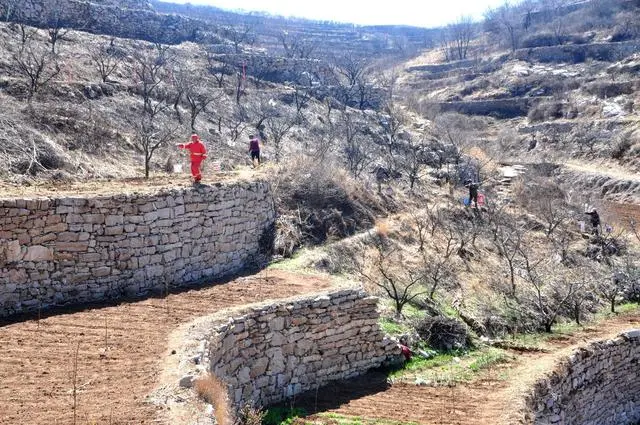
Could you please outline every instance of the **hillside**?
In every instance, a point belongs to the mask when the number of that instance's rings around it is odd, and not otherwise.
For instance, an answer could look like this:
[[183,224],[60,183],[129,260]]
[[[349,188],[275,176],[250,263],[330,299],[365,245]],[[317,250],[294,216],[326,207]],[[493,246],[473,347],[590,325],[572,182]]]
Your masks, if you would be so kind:
[[[532,0],[506,4],[487,11],[482,23],[463,17],[441,28],[367,27],[142,0],[0,0],[0,213],[0,306],[10,317],[0,325],[0,338],[9,348],[9,358],[0,380],[0,413],[8,405],[8,423],[76,423],[78,412],[90,423],[168,423],[173,409],[213,424],[211,395],[161,380],[179,342],[168,338],[197,318],[227,308],[330,288],[334,282],[356,283],[381,300],[372,324],[426,354],[367,383],[319,398],[326,411],[362,417],[367,425],[462,423],[456,412],[493,421],[508,401],[517,403],[539,377],[536,370],[518,382],[530,358],[543,368],[568,354],[563,346],[577,347],[590,334],[608,337],[628,324],[636,326],[640,299],[640,96],[640,3],[636,0]],[[189,156],[175,146],[186,141],[196,132],[208,148],[201,184],[192,185]],[[283,370],[260,381],[296,399],[295,387],[277,387],[290,378]],[[429,406],[398,419],[406,405],[394,403],[405,387],[411,401]],[[69,391],[68,360],[74,349],[82,386]],[[242,365],[243,387],[233,400],[249,398],[254,365]],[[346,340],[328,349],[352,361],[357,358],[346,341],[352,330],[345,328]],[[254,164],[247,153],[252,135],[260,139],[262,163]],[[293,342],[280,349],[282,341],[270,334],[278,345],[269,352],[302,357]],[[246,358],[237,350],[225,353],[236,370]],[[70,306],[88,291],[99,305]],[[250,234],[260,251],[242,258]],[[460,391],[463,407],[441,408]],[[323,363],[324,347],[312,361],[336,370],[344,365]],[[304,375],[304,365],[295,357],[286,366]],[[322,415],[311,417],[314,423],[343,423]],[[250,221],[265,210],[264,230]],[[334,331],[322,322],[317,332],[329,338]],[[230,331],[247,339],[243,323]],[[265,197],[256,198],[250,184],[257,184]],[[378,412],[393,404],[394,418]],[[233,263],[233,276],[219,273]],[[134,289],[120,286],[127,275]],[[321,311],[327,299],[313,299]],[[243,211],[232,213],[230,199]],[[200,360],[185,359],[203,370]],[[240,425],[258,425],[247,418]]]

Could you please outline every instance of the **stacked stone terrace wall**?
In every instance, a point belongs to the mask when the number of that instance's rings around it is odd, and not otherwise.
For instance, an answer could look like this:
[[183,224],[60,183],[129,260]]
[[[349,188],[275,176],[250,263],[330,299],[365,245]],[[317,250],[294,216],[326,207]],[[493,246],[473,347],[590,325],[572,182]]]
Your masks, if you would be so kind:
[[529,423],[544,425],[553,424],[576,425],[636,425],[640,423],[640,329],[624,333],[615,339],[594,343],[576,351],[550,376],[539,381],[527,403],[530,411]]
[[325,294],[283,301],[246,310],[230,319],[224,324],[215,328],[210,339],[207,363],[211,372],[229,385],[232,404],[237,408],[249,402],[264,406],[280,402],[296,394],[321,387],[331,381],[357,376],[372,368],[379,367],[398,351],[395,343],[384,336],[378,324],[377,298],[368,296],[362,289],[344,289]]
[[262,247],[267,249],[275,217],[275,211],[268,183],[257,182],[228,182],[195,190],[191,188],[170,189],[153,194],[137,194],[109,196],[26,199],[0,199],[0,317],[57,305],[93,302],[145,294],[153,289],[185,285],[205,279],[214,279],[237,273],[248,265],[259,264]]
[[9,20],[38,27],[46,27],[49,21],[54,20],[61,26],[99,34],[104,34],[119,37],[174,44],[186,41],[193,41],[202,35],[202,31],[207,30],[207,25],[202,21],[177,15],[159,14],[150,9],[147,2],[137,0],[88,2],[80,0],[58,0],[53,12],[48,11],[47,5],[50,0],[20,0],[16,6],[14,0],[0,0],[0,10],[6,15],[9,9]]
[[614,62],[619,61],[640,51],[640,44],[635,41],[629,41],[625,42],[598,43],[575,45],[564,45],[522,49],[517,50],[512,56],[515,59],[526,61],[533,61],[547,63],[558,63],[562,62],[571,63],[581,63],[589,59],[610,62]]

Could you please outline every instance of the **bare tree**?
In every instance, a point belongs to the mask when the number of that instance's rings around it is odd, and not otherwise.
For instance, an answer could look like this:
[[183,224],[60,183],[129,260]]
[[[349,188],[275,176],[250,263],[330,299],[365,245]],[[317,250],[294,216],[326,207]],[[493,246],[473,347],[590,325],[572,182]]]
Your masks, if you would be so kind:
[[546,22],[547,21],[558,44],[564,44],[567,34],[567,18],[566,20],[567,6],[571,3],[567,0],[541,0],[540,3],[547,16]]
[[381,113],[378,114],[378,120],[383,138],[383,145],[385,149],[385,157],[388,170],[392,172],[396,170],[397,164],[397,157],[401,149],[399,136],[406,122],[407,118],[403,110],[394,104],[389,104],[384,107]]
[[36,93],[49,84],[52,80],[58,76],[61,71],[57,55],[44,47],[41,43],[33,38],[28,38],[16,53],[12,54],[13,65],[15,72],[25,78],[27,82],[28,94],[28,100],[30,101]]
[[446,60],[462,60],[466,59],[468,54],[470,43],[474,35],[475,30],[473,20],[470,16],[461,16],[453,23],[448,25],[445,31],[441,32],[443,38],[442,42]]
[[280,162],[283,154],[283,146],[282,142],[293,126],[296,120],[284,115],[278,116],[271,117],[266,121],[266,125],[268,137],[268,141],[273,145],[275,153],[276,162]]
[[370,152],[371,147],[367,145],[367,140],[362,133],[360,127],[354,120],[353,114],[345,111],[341,115],[341,119],[338,125],[338,131],[344,141],[343,151],[346,165],[352,175],[357,179],[364,170],[372,161],[372,156]]
[[168,92],[164,86],[170,81],[168,67],[171,57],[171,53],[167,46],[157,44],[153,50],[138,51],[134,56],[133,78],[143,101],[143,107],[139,119],[135,124],[138,144],[144,154],[144,170],[145,178],[149,177],[151,160],[155,151],[172,139],[177,129],[177,125],[172,127],[162,116],[169,107],[168,99]]
[[221,36],[231,41],[234,47],[235,54],[241,53],[242,44],[248,44],[250,45],[254,43],[256,39],[255,28],[255,24],[248,22],[237,25],[232,25],[226,26],[221,29]]
[[510,1],[506,0],[501,7],[490,9],[485,13],[485,25],[487,30],[501,41],[503,41],[514,51],[519,48],[521,39],[524,31],[524,24],[523,19],[517,7],[508,2]]
[[207,71],[216,81],[218,88],[223,88],[225,79],[234,74],[236,67],[232,65],[232,64],[226,56],[215,54],[210,46],[201,46],[206,55],[207,63]]
[[[511,291],[511,295],[515,297],[516,291],[516,274],[517,262],[523,242],[523,231],[518,224],[507,220],[504,224],[500,224],[501,219],[494,221],[495,229],[493,244],[497,249],[499,254],[504,262],[508,272]],[[501,214],[502,219],[506,217],[504,214]]]
[[517,301],[511,300],[510,308],[518,310],[546,332],[552,332],[552,327],[567,308],[571,299],[577,291],[584,287],[585,282],[579,279],[574,280],[566,273],[558,273],[557,266],[540,259],[534,260],[528,256],[522,256],[525,260],[525,271],[522,285],[518,294]]
[[372,259],[363,252],[363,259],[354,262],[357,273],[369,283],[380,289],[393,300],[397,316],[402,316],[402,311],[406,304],[427,293],[423,286],[424,277],[421,272],[407,266],[399,250],[395,249],[381,236],[377,235],[370,238],[375,250]]
[[20,38],[21,46],[24,47],[24,45],[36,35],[38,31],[36,28],[30,27],[24,24],[18,24],[18,28],[20,32]]
[[400,169],[406,174],[409,181],[411,191],[413,191],[415,184],[423,177],[422,173],[425,167],[424,153],[427,148],[426,142],[422,140],[418,142],[409,141],[404,148],[404,154],[400,156],[400,160],[398,162]]
[[317,42],[313,39],[304,37],[302,33],[288,30],[284,30],[278,34],[278,38],[283,48],[286,58],[294,58],[309,59],[317,47]]
[[64,18],[63,20],[64,6],[57,0],[49,0],[44,3],[44,7],[43,14],[47,28],[48,41],[51,46],[51,52],[55,54],[56,52],[56,47],[59,42],[68,40],[67,35],[72,31],[66,24]]
[[113,38],[107,43],[103,43],[89,48],[89,54],[92,62],[95,68],[98,72],[101,78],[102,82],[106,83],[109,81],[109,77],[117,70],[122,61],[122,56],[117,53],[115,47],[115,39]]
[[439,228],[438,237],[439,240],[433,244],[434,253],[424,253],[422,257],[423,261],[423,267],[425,279],[429,286],[429,295],[430,299],[434,299],[437,288],[446,283],[451,283],[455,278],[455,274],[452,265],[452,256],[456,251],[456,235],[454,230],[449,226],[444,226]]
[[231,114],[223,119],[223,121],[229,132],[232,141],[236,141],[250,125],[249,121],[249,117],[246,109],[243,105],[236,104]]

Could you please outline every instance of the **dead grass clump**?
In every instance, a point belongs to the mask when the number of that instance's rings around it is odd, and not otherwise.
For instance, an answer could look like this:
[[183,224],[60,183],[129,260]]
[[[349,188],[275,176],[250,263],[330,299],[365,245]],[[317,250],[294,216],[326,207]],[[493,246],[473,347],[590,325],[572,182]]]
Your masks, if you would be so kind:
[[387,237],[389,234],[390,230],[390,226],[387,220],[376,220],[375,226],[375,230],[378,235],[382,237]]
[[201,399],[214,406],[214,413],[217,425],[232,425],[233,421],[228,399],[227,388],[223,382],[217,378],[211,375],[207,375],[207,376],[196,379],[194,383],[194,388],[196,392]]
[[[291,242],[296,247],[300,245],[317,245],[328,241],[341,239],[374,226],[376,216],[383,215],[387,212],[375,194],[367,189],[360,183],[350,178],[348,174],[327,162],[320,164],[307,160],[292,161],[287,167],[280,170],[273,183],[276,203],[280,218],[276,236],[276,252],[292,253]],[[293,240],[286,235],[291,235]]]

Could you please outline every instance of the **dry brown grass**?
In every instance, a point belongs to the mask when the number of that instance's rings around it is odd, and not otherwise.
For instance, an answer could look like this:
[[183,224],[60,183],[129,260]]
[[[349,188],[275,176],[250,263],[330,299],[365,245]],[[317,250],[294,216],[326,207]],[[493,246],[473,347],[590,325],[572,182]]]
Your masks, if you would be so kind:
[[207,376],[199,378],[194,382],[194,388],[199,397],[208,403],[214,406],[214,413],[217,425],[232,425],[234,422],[229,403],[226,385],[221,380],[216,377],[208,374]]
[[388,236],[391,229],[389,222],[385,219],[377,219],[375,222],[375,231],[378,235],[382,237],[386,237]]

